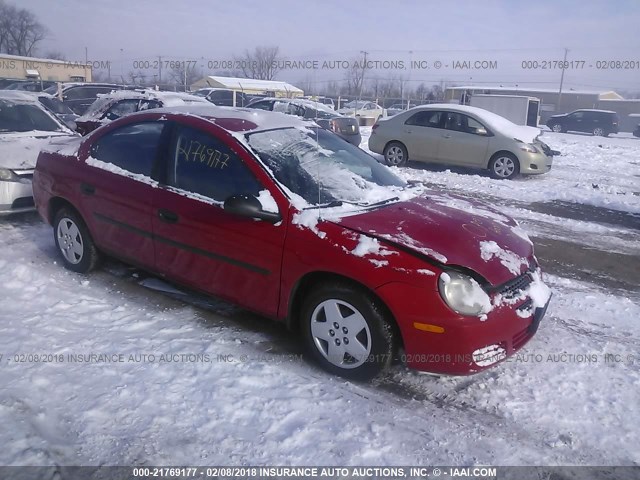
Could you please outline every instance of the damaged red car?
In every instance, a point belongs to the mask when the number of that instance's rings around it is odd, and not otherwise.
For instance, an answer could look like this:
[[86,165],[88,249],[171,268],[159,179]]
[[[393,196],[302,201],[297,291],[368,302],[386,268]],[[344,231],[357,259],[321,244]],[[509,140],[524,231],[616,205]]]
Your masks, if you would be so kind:
[[40,153],[33,181],[34,198],[40,215],[53,226],[54,240],[65,267],[84,274],[96,266],[103,255],[116,257],[180,284],[235,303],[298,330],[311,355],[326,370],[353,379],[368,379],[378,375],[398,358],[412,368],[435,373],[465,375],[491,367],[523,347],[535,334],[551,297],[535,258],[533,246],[516,222],[487,206],[406,183],[369,155],[330,132],[279,113],[196,105],[131,114],[100,128],[88,136]]

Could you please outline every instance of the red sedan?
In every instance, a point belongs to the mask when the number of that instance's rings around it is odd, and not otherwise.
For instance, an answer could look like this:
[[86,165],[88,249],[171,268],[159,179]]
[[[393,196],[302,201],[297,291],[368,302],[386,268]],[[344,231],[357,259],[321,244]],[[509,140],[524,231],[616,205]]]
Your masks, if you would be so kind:
[[366,153],[327,131],[282,114],[211,106],[195,106],[155,110],[123,117],[56,151],[40,153],[33,183],[35,201],[41,216],[53,226],[55,241],[65,267],[84,274],[96,266],[102,254],[113,256],[179,283],[235,303],[300,331],[311,355],[327,370],[351,378],[364,379],[376,376],[398,357],[412,368],[437,373],[466,375],[491,367],[521,348],[534,334],[551,298],[533,254],[533,245],[513,220],[487,207],[455,197],[427,191],[419,185],[408,185]]

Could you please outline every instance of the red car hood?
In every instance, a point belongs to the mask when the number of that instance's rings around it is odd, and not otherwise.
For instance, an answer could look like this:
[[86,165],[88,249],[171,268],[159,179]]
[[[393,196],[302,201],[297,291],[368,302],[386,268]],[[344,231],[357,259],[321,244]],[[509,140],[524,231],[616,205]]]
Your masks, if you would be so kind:
[[450,195],[434,194],[416,198],[356,215],[344,217],[335,222],[344,227],[411,250],[442,264],[463,266],[476,272],[494,285],[499,285],[517,276],[528,269],[528,260],[533,256],[533,246],[514,220],[482,204]]

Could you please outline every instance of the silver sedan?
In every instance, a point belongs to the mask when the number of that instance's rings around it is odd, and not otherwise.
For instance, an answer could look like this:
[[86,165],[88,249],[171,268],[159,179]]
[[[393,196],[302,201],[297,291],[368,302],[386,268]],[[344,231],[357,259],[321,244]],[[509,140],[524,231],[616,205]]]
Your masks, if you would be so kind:
[[416,107],[387,119],[379,120],[373,128],[368,144],[371,151],[384,155],[387,165],[403,166],[410,160],[485,169],[489,169],[494,178],[510,179],[520,174],[542,174],[551,170],[554,152],[539,139],[540,130],[532,127],[516,125],[504,118],[480,108],[448,104],[435,104]]

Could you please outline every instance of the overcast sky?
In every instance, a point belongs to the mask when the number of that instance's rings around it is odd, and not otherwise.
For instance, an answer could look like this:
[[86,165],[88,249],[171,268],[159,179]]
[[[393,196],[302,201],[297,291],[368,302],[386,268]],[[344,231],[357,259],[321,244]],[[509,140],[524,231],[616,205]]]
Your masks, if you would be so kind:
[[[351,60],[367,50],[369,60],[404,60],[406,69],[400,72],[382,68],[368,72],[369,76],[401,75],[415,86],[422,81],[429,85],[442,80],[455,81],[459,84],[491,83],[509,86],[516,84],[555,88],[560,78],[560,69],[524,69],[522,61],[562,60],[565,47],[569,49],[568,60],[586,61],[565,72],[565,85],[586,89],[614,88],[640,91],[640,1],[519,0],[437,1],[324,0],[320,2],[293,0],[177,1],[153,0],[112,0],[105,2],[78,0],[6,0],[34,12],[50,32],[39,53],[56,50],[75,60],[84,60],[86,46],[90,60],[111,60],[115,73],[132,71],[135,60],[172,59],[195,60],[206,74],[210,62],[229,60],[256,46],[279,46],[282,56],[294,60]],[[320,68],[312,71],[290,70],[279,72],[278,79],[294,81],[308,80],[316,82],[345,78],[345,70]],[[452,69],[455,60],[496,60],[498,69]],[[629,60],[628,69],[615,68],[599,69],[607,60]],[[410,69],[410,60],[428,61],[429,68]],[[436,60],[442,62],[440,69],[432,67]]]

